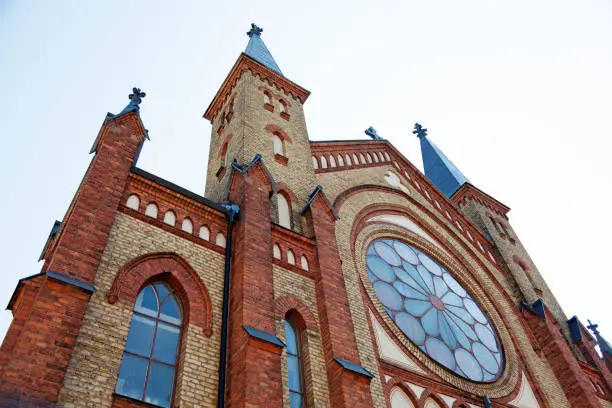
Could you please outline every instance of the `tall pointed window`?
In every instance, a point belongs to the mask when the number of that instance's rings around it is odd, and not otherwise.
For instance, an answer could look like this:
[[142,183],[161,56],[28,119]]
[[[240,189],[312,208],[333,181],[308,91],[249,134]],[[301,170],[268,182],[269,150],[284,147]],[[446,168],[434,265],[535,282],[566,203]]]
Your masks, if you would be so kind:
[[178,299],[168,285],[162,282],[157,282],[144,287],[137,297],[115,390],[117,394],[140,400],[163,407],[170,407],[174,391],[174,381],[178,356],[178,349],[181,331],[182,314]]
[[285,331],[287,359],[290,408],[301,408],[306,407],[303,380],[303,360],[301,346],[301,331],[293,318],[290,314],[285,320]]
[[280,225],[286,228],[291,228],[291,211],[289,202],[285,196],[281,193],[277,194],[278,218],[279,225]]
[[272,136],[273,142],[273,146],[274,154],[283,155],[284,155],[284,150],[283,141],[277,132],[275,132]]

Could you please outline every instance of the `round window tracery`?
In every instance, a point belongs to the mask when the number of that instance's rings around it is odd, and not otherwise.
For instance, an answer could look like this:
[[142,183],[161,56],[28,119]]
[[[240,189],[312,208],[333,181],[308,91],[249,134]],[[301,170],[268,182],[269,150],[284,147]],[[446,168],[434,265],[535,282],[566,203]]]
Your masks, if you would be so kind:
[[475,382],[493,382],[501,376],[504,364],[499,341],[489,321],[472,297],[452,276],[446,269],[426,254],[415,247],[394,239],[377,239],[368,246],[366,257],[367,271],[375,293],[392,319],[404,334],[424,352],[437,362],[461,376]]

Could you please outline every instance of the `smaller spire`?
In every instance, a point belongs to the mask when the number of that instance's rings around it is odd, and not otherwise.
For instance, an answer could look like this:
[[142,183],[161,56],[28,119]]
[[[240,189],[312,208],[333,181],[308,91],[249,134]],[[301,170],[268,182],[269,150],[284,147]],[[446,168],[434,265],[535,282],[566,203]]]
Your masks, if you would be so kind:
[[603,337],[597,329],[599,325],[593,323],[589,320],[587,320],[590,324],[586,327],[591,330],[595,336],[596,339],[602,353],[602,354],[606,354],[612,358],[612,345],[606,340]]
[[245,51],[245,54],[272,70],[283,76],[283,74],[261,38],[262,28],[253,23],[252,22],[251,29],[246,33],[250,39]]
[[385,140],[380,136],[378,135],[375,129],[371,126],[363,132],[374,140]]
[[420,140],[423,164],[425,176],[444,194],[450,198],[461,186],[469,181],[463,174],[444,154],[437,146],[428,139],[427,134],[427,129],[418,123],[415,123],[413,132]]

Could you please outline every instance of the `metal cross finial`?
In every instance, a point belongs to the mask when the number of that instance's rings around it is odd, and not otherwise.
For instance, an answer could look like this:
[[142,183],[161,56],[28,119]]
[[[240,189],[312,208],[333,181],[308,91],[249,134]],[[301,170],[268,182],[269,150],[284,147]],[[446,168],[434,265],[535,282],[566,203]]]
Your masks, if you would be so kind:
[[369,128],[365,130],[365,134],[372,138],[374,140],[383,140],[383,138],[378,135],[375,129],[371,126]]
[[423,126],[418,123],[415,123],[413,132],[412,133],[416,135],[420,138],[428,136],[427,135],[427,129],[422,127]]
[[599,333],[597,329],[598,327],[598,325],[597,324],[593,324],[590,320],[587,320],[589,324],[587,327],[589,329],[596,335],[600,334]]
[[141,89],[139,88],[134,87],[133,89],[133,93],[129,95],[129,99],[131,100],[130,104],[133,105],[138,105],[142,102],[142,98],[146,96],[146,93],[141,91]]
[[263,31],[263,29],[257,26],[257,25],[253,23],[251,25],[251,29],[246,33],[250,37],[254,36],[252,35],[260,36]]

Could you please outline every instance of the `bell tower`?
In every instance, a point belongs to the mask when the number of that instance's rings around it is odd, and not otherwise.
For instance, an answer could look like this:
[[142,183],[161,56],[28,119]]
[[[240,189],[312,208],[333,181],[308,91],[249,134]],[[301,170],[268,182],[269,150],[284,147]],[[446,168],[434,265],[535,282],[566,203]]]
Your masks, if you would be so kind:
[[227,201],[232,163],[243,164],[250,163],[258,153],[276,184],[273,191],[271,216],[273,222],[298,232],[303,232],[305,224],[299,212],[306,204],[317,183],[312,163],[310,145],[304,116],[303,105],[310,93],[305,89],[288,79],[283,73],[261,38],[263,29],[253,24],[247,33],[249,40],[247,47],[235,63],[204,115],[212,125],[205,197],[217,201]]

